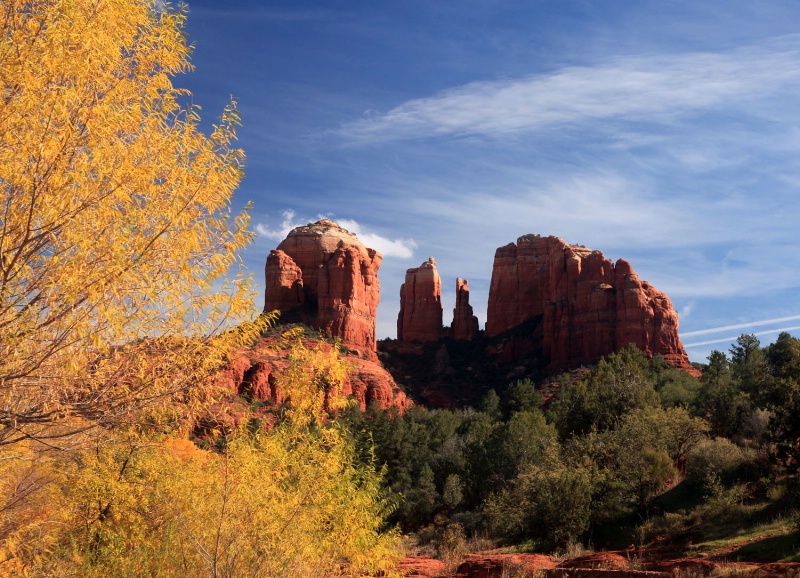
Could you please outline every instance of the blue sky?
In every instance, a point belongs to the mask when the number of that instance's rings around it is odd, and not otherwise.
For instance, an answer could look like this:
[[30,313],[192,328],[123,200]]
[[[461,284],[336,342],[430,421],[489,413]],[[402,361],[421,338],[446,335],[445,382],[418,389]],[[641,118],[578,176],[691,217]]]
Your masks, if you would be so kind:
[[233,94],[244,117],[238,138],[248,157],[245,181],[236,195],[237,206],[253,201],[252,220],[259,237],[243,258],[262,291],[265,258],[292,227],[327,215],[383,253],[378,337],[394,337],[404,270],[435,256],[443,282],[445,321],[451,320],[456,276],[469,279],[472,303],[483,327],[494,250],[528,233],[557,236],[631,262],[638,275],[668,294],[680,315],[681,337],[693,361],[703,361],[713,348],[725,351],[740,333],[755,333],[766,345],[783,329],[800,336],[800,29],[800,2],[788,1],[559,0],[521,1],[374,1],[279,2],[190,0],[187,30],[196,71],[175,79],[175,84],[191,90],[207,124],[214,121]]

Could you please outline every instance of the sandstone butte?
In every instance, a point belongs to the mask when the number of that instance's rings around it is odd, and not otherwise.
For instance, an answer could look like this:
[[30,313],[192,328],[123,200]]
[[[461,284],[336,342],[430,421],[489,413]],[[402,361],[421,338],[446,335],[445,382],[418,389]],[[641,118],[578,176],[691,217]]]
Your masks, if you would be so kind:
[[[376,314],[380,296],[378,273],[382,260],[380,253],[363,245],[354,235],[330,220],[324,219],[295,229],[268,256],[265,269],[266,283],[264,311],[280,310],[282,322],[298,321],[317,329],[328,337],[340,339],[345,347],[343,353],[353,366],[344,394],[355,396],[363,410],[371,400],[383,407],[396,406],[403,410],[410,404],[389,373],[378,362],[376,352]],[[267,355],[269,348],[262,344],[242,354],[225,377],[231,389],[240,393],[244,391],[258,399],[271,399],[279,403],[282,397],[278,387],[282,355]]]
[[628,262],[621,259],[615,263],[605,258],[601,252],[570,244],[555,236],[524,235],[513,243],[497,249],[494,260],[487,313],[486,333],[488,337],[498,336],[536,317],[541,318],[543,354],[550,359],[549,371],[558,372],[583,364],[589,364],[632,343],[648,355],[660,354],[671,364],[695,375],[700,375],[691,365],[678,336],[678,316],[667,295],[640,279]]
[[376,343],[376,314],[380,296],[378,273],[382,260],[380,253],[363,245],[354,235],[330,220],[325,219],[308,225],[295,228],[289,234],[268,257],[265,270],[266,279],[265,312],[280,310],[283,320],[296,320],[318,329],[328,337],[340,338],[345,345],[362,349],[368,356],[375,357]]
[[400,308],[397,325],[397,338],[401,341],[412,342],[426,342],[439,341],[443,335],[442,321],[443,317],[443,310],[441,302],[441,281],[434,258],[430,258],[417,268],[407,269],[405,277],[405,281],[400,290]]
[[[487,312],[486,337],[503,339],[504,334],[533,320],[536,330],[527,338],[503,347],[504,355],[524,354],[523,349],[540,350],[549,360],[548,373],[556,373],[581,365],[588,365],[632,343],[651,357],[659,353],[671,364],[697,376],[678,337],[678,317],[668,297],[635,274],[627,260],[609,261],[601,252],[570,244],[558,238],[527,235],[496,251]],[[395,405],[403,407],[408,403],[391,377],[376,360],[376,313],[380,295],[378,272],[383,257],[378,252],[363,245],[355,236],[328,219],[294,229],[267,258],[265,311],[280,310],[282,321],[299,321],[322,331],[326,336],[340,339],[357,357],[370,361],[362,364],[369,386],[354,383],[353,392],[362,404],[374,399],[384,406]],[[446,334],[462,342],[478,336],[478,322],[469,303],[468,282],[457,279],[453,322],[448,333],[442,325],[441,282],[435,261],[432,257],[417,268],[408,269],[400,293],[400,312],[398,316],[398,342],[439,342]]]

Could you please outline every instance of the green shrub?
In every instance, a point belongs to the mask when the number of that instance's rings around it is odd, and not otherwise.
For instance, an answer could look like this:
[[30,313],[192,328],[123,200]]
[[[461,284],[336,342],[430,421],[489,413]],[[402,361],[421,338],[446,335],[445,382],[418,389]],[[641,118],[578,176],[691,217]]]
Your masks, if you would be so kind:
[[686,477],[689,481],[700,484],[706,483],[715,477],[725,478],[732,474],[747,461],[751,459],[743,449],[724,438],[717,438],[701,443],[689,452],[686,469]]
[[539,541],[545,548],[553,550],[579,540],[589,527],[592,486],[589,474],[585,469],[567,466],[551,452],[542,463],[529,466],[513,479],[509,485],[486,501],[484,511],[489,529],[495,534],[510,540],[531,539]]

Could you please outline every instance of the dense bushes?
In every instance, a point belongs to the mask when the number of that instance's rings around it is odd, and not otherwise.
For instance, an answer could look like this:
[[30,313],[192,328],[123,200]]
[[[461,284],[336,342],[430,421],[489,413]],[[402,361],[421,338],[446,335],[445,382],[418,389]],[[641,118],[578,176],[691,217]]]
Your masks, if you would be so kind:
[[704,483],[716,477],[723,478],[728,477],[744,464],[748,458],[744,450],[725,438],[715,438],[711,440],[706,440],[691,451],[688,457],[686,472],[687,480],[697,483]]
[[[671,371],[628,349],[578,379],[561,378],[561,388],[547,406],[530,381],[517,381],[499,395],[490,390],[476,410],[444,411],[413,407],[403,415],[371,406],[365,413],[334,399],[347,369],[331,349],[308,349],[298,342],[281,386],[292,393],[290,404],[277,410],[278,425],[268,432],[245,419],[202,449],[165,425],[100,431],[91,443],[64,453],[24,443],[0,460],[1,571],[96,576],[114,572],[134,576],[169,572],[197,575],[334,575],[347,569],[391,571],[393,525],[435,541],[443,551],[475,534],[553,551],[581,541],[604,547],[612,537],[630,543],[643,519],[642,536],[654,528],[680,525],[657,498],[683,479],[703,501],[708,516],[740,507],[780,476],[785,487],[795,488],[794,386],[778,376],[795,358],[775,357],[760,383],[786,395],[764,396],[743,390],[723,354],[713,356],[717,367],[694,385],[682,378],[686,391],[697,391],[691,402],[675,404],[675,396],[660,397],[676,379],[663,379]],[[757,427],[743,419],[726,438],[716,435],[705,404],[708,383],[726,384],[715,391],[721,408],[736,407],[729,400],[745,399]],[[341,409],[339,422],[330,422],[324,415],[327,406]],[[586,420],[571,427],[567,416],[581,416]],[[616,403],[620,414],[607,411]]]
[[[797,459],[796,404],[798,384],[786,384],[800,372],[800,341],[783,334],[775,344],[761,351],[750,336],[743,336],[732,349],[732,359],[717,351],[711,355],[702,379],[673,368],[658,357],[650,362],[636,348],[628,348],[605,359],[580,377],[560,376],[556,396],[547,403],[529,380],[514,381],[501,395],[489,390],[476,410],[430,411],[417,407],[402,415],[370,408],[365,414],[351,413],[346,420],[363,450],[373,448],[376,461],[387,466],[386,488],[403,503],[392,518],[404,529],[431,536],[430,528],[443,528],[456,521],[466,533],[480,531],[509,542],[530,541],[542,548],[561,548],[572,542],[591,538],[598,547],[606,535],[630,542],[635,522],[650,515],[654,498],[684,479],[701,487],[711,501],[742,495],[752,482],[775,475],[770,469],[778,457],[786,465]],[[631,536],[621,535],[626,524]]]
[[518,541],[530,539],[538,540],[544,548],[562,547],[577,540],[589,528],[592,485],[590,473],[587,469],[571,467],[558,456],[558,447],[552,444],[544,459],[538,463],[525,466],[519,474],[513,477],[509,484],[488,498],[483,508],[488,529],[495,535]]

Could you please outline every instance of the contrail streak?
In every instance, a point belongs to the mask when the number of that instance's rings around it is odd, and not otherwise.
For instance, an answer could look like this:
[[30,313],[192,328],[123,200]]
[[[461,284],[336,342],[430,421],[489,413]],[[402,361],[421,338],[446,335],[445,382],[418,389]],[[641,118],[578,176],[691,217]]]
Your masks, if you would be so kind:
[[[707,345],[726,342],[734,343],[739,336],[734,336],[730,337],[688,344],[684,344],[685,348],[697,347]],[[800,330],[800,326],[794,326],[792,327],[781,328],[753,333],[753,335],[758,336],[778,333],[787,331]],[[800,318],[799,316],[794,318]],[[734,326],[736,329],[738,326]],[[705,332],[711,332],[710,330]],[[696,335],[698,332],[694,332]]]
[[[689,332],[681,333],[682,338],[721,332],[776,323],[783,323],[789,321],[800,320],[800,314],[791,316],[751,322],[724,326]],[[718,341],[713,341],[708,343],[720,342]]]

